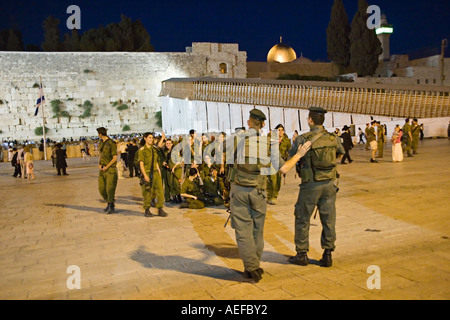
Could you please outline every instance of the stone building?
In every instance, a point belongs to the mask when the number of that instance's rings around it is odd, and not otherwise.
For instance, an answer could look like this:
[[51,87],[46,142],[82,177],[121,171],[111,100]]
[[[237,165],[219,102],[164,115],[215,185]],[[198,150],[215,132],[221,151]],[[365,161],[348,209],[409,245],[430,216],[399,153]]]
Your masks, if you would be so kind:
[[162,81],[174,77],[191,77],[246,78],[246,52],[239,51],[238,44],[194,43],[184,52],[146,53],[112,52],[0,52],[0,140],[37,139],[35,129],[42,126],[42,112],[34,116],[40,76],[42,79],[46,101],[45,108],[46,126],[49,130],[47,136],[51,139],[76,138],[87,136],[96,136],[96,128],[102,126],[107,127],[112,134],[150,131],[159,129],[154,112],[161,110],[159,95]]

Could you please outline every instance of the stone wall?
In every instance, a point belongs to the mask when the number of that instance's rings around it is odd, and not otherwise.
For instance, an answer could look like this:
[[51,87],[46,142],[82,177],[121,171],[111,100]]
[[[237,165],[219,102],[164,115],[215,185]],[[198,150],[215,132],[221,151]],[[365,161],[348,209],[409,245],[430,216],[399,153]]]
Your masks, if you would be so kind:
[[[34,116],[36,102],[39,90],[38,86],[41,76],[46,100],[45,107],[46,126],[50,129],[47,135],[50,139],[75,138],[97,135],[96,128],[103,125],[113,134],[152,131],[161,129],[156,125],[155,112],[162,109],[158,98],[161,88],[161,81],[171,78],[180,77],[218,76],[225,77],[246,77],[246,53],[238,51],[238,44],[194,43],[190,52],[170,53],[128,53],[124,52],[98,53],[75,52],[71,53],[11,52],[0,52],[0,140],[10,140],[41,139],[33,133],[37,127],[42,127],[42,112]],[[66,116],[55,117],[51,104],[53,100],[61,101],[60,108]],[[83,117],[86,101],[93,105],[89,116]],[[228,72],[224,74],[220,72],[219,64],[226,64]],[[129,131],[124,131],[125,124],[130,127]]]

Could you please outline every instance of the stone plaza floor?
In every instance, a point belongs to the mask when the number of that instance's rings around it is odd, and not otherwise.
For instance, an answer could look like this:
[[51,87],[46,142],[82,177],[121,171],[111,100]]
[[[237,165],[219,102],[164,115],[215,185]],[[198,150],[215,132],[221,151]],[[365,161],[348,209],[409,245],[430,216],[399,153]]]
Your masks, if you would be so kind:
[[[351,152],[354,163],[339,166],[340,177],[337,204],[337,240],[331,269],[318,266],[322,251],[320,244],[321,225],[319,218],[311,219],[309,265],[303,267],[287,263],[288,256],[294,255],[293,207],[297,198],[299,180],[293,169],[283,182],[277,205],[268,205],[265,229],[265,246],[261,265],[265,272],[261,281],[255,284],[242,277],[243,266],[238,254],[233,230],[229,224],[223,228],[228,215],[225,207],[189,210],[167,203],[168,217],[143,217],[141,189],[136,178],[119,179],[116,195],[116,214],[103,214],[104,203],[97,190],[97,158],[84,159],[68,159],[68,176],[58,176],[50,161],[35,161],[36,180],[26,180],[12,177],[13,169],[9,163],[0,163],[0,299],[127,300],[288,300],[307,299],[330,300],[446,300],[450,298],[450,139],[426,139],[420,142],[418,154],[399,163],[392,163],[390,143],[386,144],[384,157],[377,163],[369,163],[370,153],[358,144]],[[72,288],[70,284],[75,274],[79,275],[80,289]],[[76,266],[79,272],[73,272],[70,266]]]

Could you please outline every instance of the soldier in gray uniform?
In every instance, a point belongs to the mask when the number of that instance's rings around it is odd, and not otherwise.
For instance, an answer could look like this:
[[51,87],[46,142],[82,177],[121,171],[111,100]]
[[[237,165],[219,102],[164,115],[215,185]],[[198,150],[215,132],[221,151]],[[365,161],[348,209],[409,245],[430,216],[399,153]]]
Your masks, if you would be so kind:
[[[258,148],[261,148],[262,144],[270,143],[269,138],[259,136],[260,129],[264,127],[266,117],[263,112],[257,109],[251,110],[248,122],[249,130],[244,133],[238,133],[235,146],[234,165],[230,173],[231,190],[230,195],[231,227],[235,229],[237,245],[245,268],[244,275],[257,283],[262,277],[263,270],[260,266],[260,260],[263,250],[264,244],[263,233],[267,203],[266,202],[266,188],[267,176],[260,173],[261,169],[271,165],[263,165],[259,155],[250,154],[249,149],[250,144],[258,143]],[[265,150],[270,150],[267,144]],[[239,152],[244,156],[239,158]],[[250,158],[257,161],[248,161]]]
[[295,207],[295,247],[298,254],[289,258],[290,263],[306,266],[309,262],[307,254],[309,247],[309,229],[311,216],[317,206],[322,226],[321,245],[324,250],[320,264],[329,268],[332,264],[331,252],[335,249],[336,236],[335,232],[336,210],[335,205],[337,189],[333,182],[337,179],[336,160],[336,155],[343,155],[345,151],[338,136],[327,132],[323,126],[326,110],[318,107],[309,107],[308,123],[311,130],[303,135],[297,137],[289,153],[292,158],[288,160],[280,170],[284,174],[295,165],[298,173],[301,178],[300,192]]

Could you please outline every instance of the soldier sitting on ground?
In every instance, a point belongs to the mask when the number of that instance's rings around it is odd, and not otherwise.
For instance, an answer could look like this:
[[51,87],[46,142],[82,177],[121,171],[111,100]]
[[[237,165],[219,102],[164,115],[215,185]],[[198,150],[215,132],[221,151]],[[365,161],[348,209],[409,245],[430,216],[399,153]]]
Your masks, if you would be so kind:
[[187,203],[183,202],[180,208],[201,209],[207,206],[214,206],[219,205],[215,202],[220,200],[214,200],[215,197],[209,196],[203,193],[203,182],[199,176],[199,172],[196,166],[195,167],[191,167],[189,171],[189,175],[184,181],[182,186],[180,195],[186,199]]

